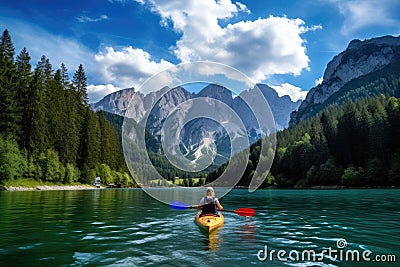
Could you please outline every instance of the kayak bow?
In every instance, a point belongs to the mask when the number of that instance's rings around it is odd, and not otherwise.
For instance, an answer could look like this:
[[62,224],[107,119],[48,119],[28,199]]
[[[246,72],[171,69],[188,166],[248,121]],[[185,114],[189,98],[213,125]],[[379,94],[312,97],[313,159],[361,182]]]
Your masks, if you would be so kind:
[[200,228],[208,233],[212,232],[212,231],[221,226],[224,224],[224,218],[220,211],[219,213],[218,211],[219,216],[214,215],[210,214],[209,215],[207,214],[203,216],[200,217],[201,211],[200,213],[199,211],[195,217],[195,222]]

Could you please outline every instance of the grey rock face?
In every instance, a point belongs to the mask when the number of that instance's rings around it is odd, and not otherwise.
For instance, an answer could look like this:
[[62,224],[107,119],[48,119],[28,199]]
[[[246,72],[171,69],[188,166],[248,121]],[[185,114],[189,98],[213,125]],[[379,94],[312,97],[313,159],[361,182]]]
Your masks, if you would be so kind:
[[328,64],[323,76],[323,80],[321,84],[311,89],[304,100],[299,107],[298,112],[292,115],[294,121],[299,122],[307,116],[302,112],[309,107],[324,102],[333,94],[341,89],[346,84],[352,80],[364,75],[378,71],[396,60],[396,55],[395,48],[400,46],[400,37],[384,36],[363,41],[357,40],[351,41],[346,50],[333,58]]
[[[219,85],[211,84],[204,88],[197,94],[191,93],[180,87],[171,89],[166,87],[154,92],[145,95],[130,88],[108,95],[98,102],[91,105],[94,110],[103,110],[132,118],[147,129],[151,134],[160,139],[162,134],[164,122],[171,112],[181,108],[180,104],[185,103],[183,107],[186,113],[206,111],[212,110],[221,122],[229,122],[233,120],[232,114],[226,111],[226,107],[232,110],[244,124],[245,132],[230,129],[231,138],[241,138],[247,135],[250,143],[254,142],[265,135],[258,123],[254,114],[254,108],[270,108],[276,124],[275,128],[279,130],[287,127],[291,112],[299,107],[300,101],[292,102],[289,96],[279,97],[275,90],[266,85],[258,84],[257,86],[268,102],[269,106],[253,107],[259,98],[254,87],[234,98],[231,91]],[[229,139],[229,130],[224,129],[224,126],[211,119],[199,118],[183,124],[184,116],[180,114],[177,118],[177,123],[181,126],[185,125],[180,132],[181,148],[183,154],[195,160],[200,159],[203,152],[213,155],[221,163],[228,159],[231,152],[231,147]],[[193,106],[190,100],[194,101],[201,98],[205,106]],[[222,102],[224,107],[218,107],[215,102]],[[242,99],[246,99],[247,103]]]

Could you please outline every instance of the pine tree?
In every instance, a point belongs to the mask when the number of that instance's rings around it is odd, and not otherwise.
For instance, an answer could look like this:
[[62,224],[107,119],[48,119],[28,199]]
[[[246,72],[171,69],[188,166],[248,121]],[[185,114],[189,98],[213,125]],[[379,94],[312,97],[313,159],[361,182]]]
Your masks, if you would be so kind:
[[342,161],[343,164],[348,165],[354,164],[354,157],[353,148],[355,141],[356,136],[353,135],[354,126],[356,125],[355,117],[354,115],[356,112],[356,107],[354,103],[350,102],[345,108],[344,115],[339,118],[337,130],[338,134],[337,137],[338,143],[336,144],[339,150],[339,157]]
[[79,151],[78,153],[81,138],[81,134],[83,117],[82,110],[84,110],[82,106],[78,92],[74,88],[72,84],[69,80],[68,70],[63,62],[60,68],[61,83],[64,90],[63,97],[63,104],[64,113],[62,117],[63,125],[62,123],[61,147],[60,145],[61,160],[65,163],[70,163],[75,166],[79,165],[78,163],[79,155]]
[[100,162],[101,152],[101,133],[100,124],[98,118],[94,112],[88,108],[86,108],[86,115],[83,122],[82,133],[80,144],[80,148],[79,150],[81,154],[80,159],[81,168],[84,169],[85,165],[89,169],[93,169],[97,166],[95,165]]
[[15,50],[14,46],[12,42],[11,37],[7,29],[5,30],[4,30],[0,40],[0,50],[2,54],[2,57],[6,57],[4,58],[9,61],[13,61],[14,60]]
[[61,81],[64,89],[67,90],[70,88],[69,84],[70,86],[68,71],[64,63],[62,63],[61,66],[60,70],[61,72]]
[[15,50],[9,34],[8,30],[5,30],[2,35],[0,41],[0,133],[7,137],[16,138],[20,132],[20,113],[19,109],[20,105],[17,101],[16,91],[17,83],[16,68],[14,58]]
[[100,162],[109,165],[112,169],[120,171],[121,170],[126,171],[125,167],[125,163],[121,149],[120,140],[119,142],[118,136],[114,128],[110,122],[106,120],[102,111],[97,112],[97,113],[100,124],[101,132],[101,153]]
[[47,95],[46,99],[47,105],[47,115],[49,131],[49,138],[50,146],[54,148],[59,154],[62,159],[65,153],[64,150],[65,149],[62,143],[63,139],[62,137],[63,133],[63,127],[66,122],[65,117],[66,110],[65,105],[64,98],[64,92],[62,80],[61,70],[57,70],[53,78],[49,82],[47,89]]
[[78,93],[79,96],[81,100],[81,103],[85,105],[86,106],[88,106],[87,84],[87,78],[82,64],[80,64],[77,71],[75,72],[72,82],[74,86],[74,88]]
[[27,148],[26,139],[26,132],[28,131],[27,127],[30,122],[28,121],[29,115],[29,111],[31,103],[31,99],[29,97],[30,88],[32,80],[32,67],[30,63],[30,56],[26,49],[27,48],[23,48],[19,55],[17,56],[16,63],[16,71],[18,79],[17,88],[17,98],[20,105],[21,129],[21,133],[19,139],[21,148]]
[[65,122],[63,125],[62,143],[64,147],[62,148],[63,152],[63,156],[62,160],[78,166],[79,154],[79,149],[82,132],[82,122],[83,118],[80,112],[81,104],[77,92],[71,89],[65,90],[64,97],[66,113],[64,114]]
[[43,55],[38,63],[36,68],[35,71],[37,73],[39,81],[45,90],[49,82],[52,78],[52,67],[50,63],[48,58],[45,58],[47,57]]
[[52,78],[52,73],[51,66],[48,59],[43,55],[41,59],[38,63],[34,71],[31,88],[28,96],[31,102],[30,108],[28,111],[28,122],[29,120],[28,130],[26,133],[26,139],[27,149],[29,154],[35,153],[38,154],[46,151],[49,146],[49,136],[48,121],[46,116],[47,114],[46,92],[49,86],[50,79]]

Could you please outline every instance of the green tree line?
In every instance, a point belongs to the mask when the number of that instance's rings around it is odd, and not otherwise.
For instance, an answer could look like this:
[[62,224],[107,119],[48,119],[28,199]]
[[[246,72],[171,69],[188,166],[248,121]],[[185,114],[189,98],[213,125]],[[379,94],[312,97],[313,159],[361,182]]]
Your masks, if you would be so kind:
[[276,178],[276,182],[284,186],[340,185],[361,187],[366,186],[381,186],[400,185],[400,143],[398,139],[400,132],[400,121],[399,98],[382,96],[368,98],[354,102],[350,101],[346,104],[341,106],[328,108],[317,116],[301,123],[297,126],[283,132],[278,142],[276,157],[271,171]]
[[[275,157],[270,173],[265,177],[263,186],[294,187],[302,187],[340,185],[354,187],[400,186],[400,98],[381,95],[352,101],[350,98],[346,104],[330,106],[315,116],[278,133]],[[248,186],[255,169],[259,161],[260,141],[250,146],[250,155],[245,173],[241,179],[239,185]],[[208,182],[212,181],[225,170],[225,164],[215,171],[210,173],[207,178]],[[369,88],[374,85],[378,87],[385,87],[389,85],[386,79],[382,79],[382,83],[367,84],[363,86]],[[398,95],[400,90],[396,77],[391,89]]]
[[9,32],[5,29],[0,40],[0,183],[19,178],[30,178],[42,181],[68,184],[77,181],[83,183],[91,183],[96,176],[100,176],[104,182],[109,183],[131,184],[133,182],[126,167],[117,133],[113,127],[105,118],[102,112],[94,112],[89,108],[87,92],[87,79],[83,66],[79,65],[71,80],[64,64],[55,70],[46,56],[42,56],[36,66],[32,68],[30,55],[25,47],[16,57],[14,47]]

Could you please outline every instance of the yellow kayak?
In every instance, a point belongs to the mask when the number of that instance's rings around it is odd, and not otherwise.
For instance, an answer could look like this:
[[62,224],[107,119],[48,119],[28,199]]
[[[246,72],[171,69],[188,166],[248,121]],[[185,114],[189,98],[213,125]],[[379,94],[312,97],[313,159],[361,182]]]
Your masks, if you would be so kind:
[[196,216],[195,217],[195,222],[200,228],[209,233],[213,231],[215,229],[223,225],[224,223],[224,219],[223,215],[219,212],[218,213],[219,216],[213,215],[205,215],[200,217],[201,212],[198,212]]

